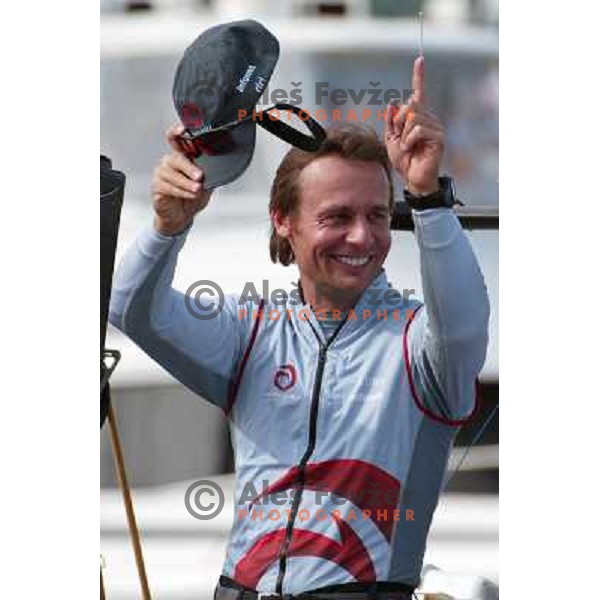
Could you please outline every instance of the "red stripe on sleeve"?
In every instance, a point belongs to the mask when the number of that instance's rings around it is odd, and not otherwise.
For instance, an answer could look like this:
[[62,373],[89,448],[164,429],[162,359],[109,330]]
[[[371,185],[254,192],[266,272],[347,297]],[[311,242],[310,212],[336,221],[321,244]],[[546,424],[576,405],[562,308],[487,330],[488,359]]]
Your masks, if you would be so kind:
[[255,342],[257,335],[259,326],[263,316],[264,302],[264,298],[260,303],[257,319],[254,324],[250,339],[243,356],[235,379],[230,389],[228,403],[224,414],[229,417],[235,401],[247,362]]
[[479,411],[481,406],[481,394],[479,382],[477,378],[475,380],[475,405],[472,412],[465,419],[447,419],[434,413],[426,407],[423,401],[419,397],[414,380],[410,363],[410,357],[408,347],[408,334],[410,326],[414,319],[417,313],[423,306],[419,306],[413,313],[407,321],[404,331],[403,338],[403,357],[412,397],[419,410],[425,414],[426,416],[439,423],[450,426],[459,427],[469,423],[476,415]]

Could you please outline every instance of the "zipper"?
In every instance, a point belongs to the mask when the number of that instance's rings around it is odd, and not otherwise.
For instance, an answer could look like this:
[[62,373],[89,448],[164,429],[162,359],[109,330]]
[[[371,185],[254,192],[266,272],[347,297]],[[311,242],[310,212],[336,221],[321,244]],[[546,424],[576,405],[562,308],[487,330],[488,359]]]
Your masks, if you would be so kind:
[[288,522],[286,526],[286,535],[279,556],[279,571],[276,583],[275,594],[282,596],[283,582],[287,565],[288,554],[296,518],[304,489],[306,465],[315,448],[318,411],[322,381],[327,355],[327,351],[343,326],[347,319],[347,315],[325,344],[322,343],[311,322],[307,321],[319,342],[319,351],[316,376],[313,388],[309,418],[309,438],[307,447],[298,465],[298,474],[297,485]]

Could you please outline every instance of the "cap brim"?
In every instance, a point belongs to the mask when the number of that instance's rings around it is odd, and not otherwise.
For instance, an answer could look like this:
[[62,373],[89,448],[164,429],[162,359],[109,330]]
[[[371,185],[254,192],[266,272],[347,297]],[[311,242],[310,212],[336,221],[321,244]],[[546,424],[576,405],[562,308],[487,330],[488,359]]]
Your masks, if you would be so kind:
[[254,152],[256,135],[256,123],[252,120],[247,120],[226,131],[225,139],[217,139],[215,143],[208,143],[207,150],[193,160],[204,171],[204,188],[210,189],[228,184],[238,178],[248,168]]

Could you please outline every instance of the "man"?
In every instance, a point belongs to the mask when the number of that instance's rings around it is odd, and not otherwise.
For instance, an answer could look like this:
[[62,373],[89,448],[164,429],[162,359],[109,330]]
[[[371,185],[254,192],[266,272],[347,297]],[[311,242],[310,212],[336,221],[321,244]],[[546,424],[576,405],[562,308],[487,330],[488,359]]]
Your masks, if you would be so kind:
[[[110,320],[185,385],[223,409],[230,420],[236,467],[236,513],[217,598],[238,597],[241,590],[278,594],[351,592],[409,598],[418,583],[427,537],[455,432],[476,408],[475,380],[485,360],[489,306],[484,282],[475,257],[453,211],[446,207],[425,208],[439,197],[439,169],[443,151],[443,128],[424,105],[424,61],[418,58],[413,69],[413,95],[407,106],[388,107],[384,146],[373,133],[354,125],[331,130],[321,149],[313,154],[292,149],[279,167],[271,192],[271,258],[284,264],[298,263],[300,303],[289,297],[285,308],[228,295],[220,312],[211,319],[197,319],[186,308],[186,298],[171,287],[177,257],[194,218],[208,204],[211,194],[202,188],[202,173],[183,153],[177,138],[182,129],[172,128],[167,135],[173,151],[157,166],[153,186],[155,225],[143,232],[124,258],[114,281]],[[425,304],[401,298],[390,287],[382,267],[390,249],[391,168],[399,173],[416,204],[413,215],[420,256]],[[285,314],[281,319],[265,318],[274,308]]]

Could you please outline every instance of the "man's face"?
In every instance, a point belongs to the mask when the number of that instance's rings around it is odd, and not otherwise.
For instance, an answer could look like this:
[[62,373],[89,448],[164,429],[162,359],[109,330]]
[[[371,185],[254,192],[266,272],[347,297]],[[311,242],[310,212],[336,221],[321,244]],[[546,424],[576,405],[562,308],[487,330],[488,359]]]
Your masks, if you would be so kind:
[[304,168],[299,177],[299,205],[296,213],[283,218],[276,226],[278,233],[289,239],[299,268],[302,284],[305,290],[315,289],[318,284],[325,284],[321,289],[329,286],[337,290],[359,293],[367,288],[384,263],[391,246],[388,180],[385,171],[378,163],[343,159],[338,156],[332,155],[317,159]]

